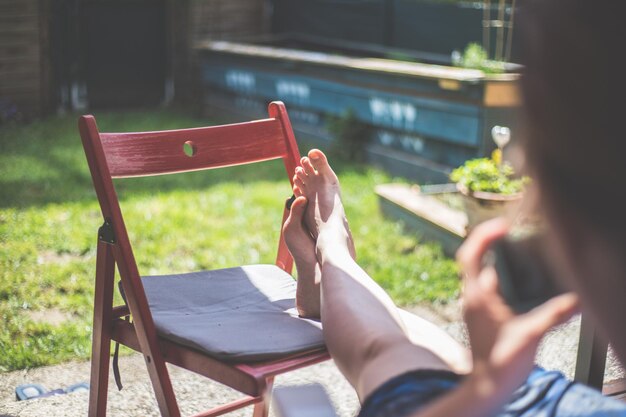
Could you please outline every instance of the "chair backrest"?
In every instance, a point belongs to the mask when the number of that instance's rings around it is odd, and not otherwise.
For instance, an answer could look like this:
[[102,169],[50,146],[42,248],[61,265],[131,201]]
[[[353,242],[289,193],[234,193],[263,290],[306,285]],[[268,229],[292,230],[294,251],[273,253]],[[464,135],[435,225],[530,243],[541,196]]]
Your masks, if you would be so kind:
[[[105,222],[99,233],[100,239],[112,243],[114,259],[118,266],[124,289],[129,299],[135,299],[139,305],[133,308],[134,302],[128,302],[133,316],[142,311],[149,315],[146,299],[112,179],[117,178],[169,174],[245,164],[282,158],[290,183],[300,160],[300,156],[290,122],[284,104],[280,102],[271,102],[269,106],[269,118],[244,123],[178,130],[132,133],[99,133],[94,116],[89,115],[79,118],[79,129],[95,188]],[[276,264],[287,272],[291,272],[293,261],[286,247],[281,232]],[[284,212],[283,221],[287,218]]]
[[177,130],[134,133],[100,133],[99,137],[111,177],[116,178],[177,173],[244,164],[286,157],[290,146],[279,118],[267,119],[235,124]]

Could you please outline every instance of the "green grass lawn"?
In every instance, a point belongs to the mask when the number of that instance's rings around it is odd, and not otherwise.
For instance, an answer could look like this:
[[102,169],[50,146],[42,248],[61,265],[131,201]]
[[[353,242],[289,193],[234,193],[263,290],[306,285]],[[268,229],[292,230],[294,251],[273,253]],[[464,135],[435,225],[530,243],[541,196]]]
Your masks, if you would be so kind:
[[[77,116],[71,115],[38,122],[25,126],[0,128],[0,339],[0,372],[89,357],[96,239],[96,232],[102,220],[76,127]],[[181,175],[131,179],[116,183],[140,271],[144,275],[227,267],[245,263],[273,263],[283,202],[291,193],[281,163],[274,161],[251,167],[240,167]],[[348,217],[351,222],[361,265],[402,305],[423,301],[444,302],[457,295],[459,289],[454,262],[443,256],[440,248],[432,244],[421,244],[415,236],[403,232],[401,225],[381,217],[373,189],[375,185],[391,180],[381,170],[331,159],[340,177]],[[210,122],[171,111],[127,111],[96,114],[102,131],[134,131],[202,126]]]

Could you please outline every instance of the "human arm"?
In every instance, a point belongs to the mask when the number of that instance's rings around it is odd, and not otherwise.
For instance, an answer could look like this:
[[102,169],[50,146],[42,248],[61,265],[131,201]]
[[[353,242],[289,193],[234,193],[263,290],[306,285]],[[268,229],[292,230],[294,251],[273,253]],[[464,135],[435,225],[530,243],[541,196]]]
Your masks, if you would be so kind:
[[467,325],[472,352],[473,370],[454,391],[434,401],[411,417],[442,416],[486,416],[494,413],[507,402],[512,392],[524,382],[534,365],[535,354],[541,338],[550,328],[567,320],[577,311],[577,298],[571,294],[566,294],[553,299],[525,314],[515,315],[499,295],[496,271],[490,266],[483,266],[482,259],[492,242],[506,234],[509,226],[501,220],[494,220],[477,227],[457,253],[457,259],[462,269],[464,318]]

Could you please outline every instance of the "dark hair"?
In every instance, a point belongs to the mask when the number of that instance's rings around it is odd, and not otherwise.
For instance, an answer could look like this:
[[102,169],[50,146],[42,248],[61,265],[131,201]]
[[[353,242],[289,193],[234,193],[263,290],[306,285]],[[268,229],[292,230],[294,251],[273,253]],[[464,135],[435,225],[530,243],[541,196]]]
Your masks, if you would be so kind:
[[550,210],[574,210],[588,223],[624,246],[626,227],[626,98],[626,69],[622,63],[626,61],[626,4],[619,0],[528,0],[522,3],[519,20],[524,71],[521,84],[527,133],[524,144],[529,168],[537,178],[544,195],[550,195]]

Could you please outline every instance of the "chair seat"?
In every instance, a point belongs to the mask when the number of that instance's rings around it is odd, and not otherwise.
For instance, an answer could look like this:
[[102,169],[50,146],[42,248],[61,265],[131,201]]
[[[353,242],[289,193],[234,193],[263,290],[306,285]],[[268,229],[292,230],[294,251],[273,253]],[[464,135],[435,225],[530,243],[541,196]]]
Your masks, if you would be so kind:
[[240,267],[180,274],[142,277],[142,281],[158,334],[163,338],[202,351],[215,358],[231,362],[257,361],[273,359],[325,346],[320,321],[300,318],[295,307],[296,282],[289,274],[274,265],[249,265]]

